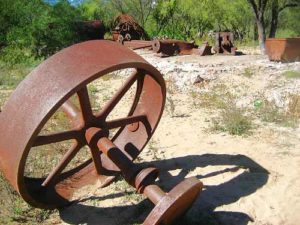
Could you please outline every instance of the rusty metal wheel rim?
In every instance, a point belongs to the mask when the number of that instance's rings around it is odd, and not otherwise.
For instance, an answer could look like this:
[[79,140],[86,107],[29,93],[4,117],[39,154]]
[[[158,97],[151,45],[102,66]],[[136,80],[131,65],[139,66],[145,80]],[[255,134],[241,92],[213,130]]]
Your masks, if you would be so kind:
[[[24,176],[24,169],[27,157],[32,146],[47,142],[48,138],[38,137],[40,131],[51,116],[69,97],[76,93],[82,101],[81,105],[82,109],[87,109],[89,104],[85,102],[87,92],[86,85],[102,75],[118,70],[128,68],[135,68],[137,72],[128,79],[131,84],[133,78],[144,76],[140,99],[129,114],[136,119],[142,116],[146,123],[140,121],[138,127],[132,130],[123,125],[123,127],[114,140],[117,146],[134,160],[148,142],[154,132],[161,117],[165,101],[166,90],[163,78],[157,70],[138,55],[123,46],[107,41],[89,41],[72,46],[59,52],[38,66],[18,87],[11,97],[0,115],[1,128],[0,149],[0,165],[6,177],[12,185],[27,202],[34,206],[44,208],[54,208],[68,204],[71,197],[68,187],[73,188],[72,184],[73,180],[80,179],[93,171],[86,171],[82,174],[76,172],[74,176],[61,186],[56,183],[46,188],[37,188],[33,187],[34,180],[29,182]],[[91,115],[89,110],[83,110],[82,117],[90,121]],[[102,174],[97,173],[89,178],[98,179]],[[126,149],[129,144],[133,145],[135,152],[129,152],[133,149]],[[94,121],[85,125],[85,129],[93,125]],[[74,147],[76,152],[81,143]],[[98,126],[102,124],[102,119]],[[38,181],[39,186],[42,181]],[[109,110],[110,106],[105,108]]]

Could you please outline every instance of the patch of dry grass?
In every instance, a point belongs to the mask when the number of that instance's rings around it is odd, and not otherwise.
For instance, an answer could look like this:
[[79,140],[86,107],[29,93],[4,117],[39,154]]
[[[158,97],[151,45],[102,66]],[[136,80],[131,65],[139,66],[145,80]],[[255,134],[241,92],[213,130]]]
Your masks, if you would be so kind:
[[172,79],[168,79],[170,80],[166,80],[166,88],[167,90],[166,103],[165,107],[166,111],[171,115],[171,117],[177,116],[175,114],[176,106],[175,102],[173,98],[173,95],[180,92],[179,91],[179,90]]
[[195,91],[190,93],[191,97],[193,100],[193,104],[195,108],[204,108],[212,110],[220,109],[224,109],[226,107],[226,103],[229,99],[233,99],[234,95],[228,91],[228,87],[226,85],[222,84],[218,84],[213,87],[211,91],[207,92],[200,93]]
[[250,68],[246,67],[248,68],[245,68],[242,74],[244,77],[251,78],[254,74],[254,70]]
[[237,107],[236,104],[236,96],[229,91],[227,86],[223,84],[218,84],[213,87],[212,91],[203,93],[192,92],[191,96],[193,100],[193,105],[197,108],[199,107],[204,108],[216,113],[218,117],[212,119],[212,126],[210,130],[215,131],[227,132],[232,135],[244,135],[249,134],[253,126],[250,117],[245,115],[246,111]]
[[287,71],[283,73],[283,76],[287,78],[288,79],[300,79],[300,71]]
[[290,99],[289,102],[288,106],[287,115],[293,117],[297,119],[300,119],[300,95],[299,95],[293,94],[295,95],[290,95],[289,98]]
[[299,125],[300,115],[300,95],[290,95],[289,97],[288,95],[289,102],[286,110],[284,110],[276,106],[274,102],[270,102],[266,100],[262,101],[262,106],[256,109],[257,116],[263,121],[265,122],[279,124],[277,125],[288,127],[295,128]]
[[4,105],[7,101],[11,93],[11,91],[5,91],[1,90],[1,85],[0,87],[0,110],[2,109]]
[[251,130],[253,127],[252,121],[250,117],[245,115],[246,111],[237,107],[236,106],[234,102],[229,103],[228,101],[226,108],[222,109],[222,110],[218,118],[213,120],[213,125],[212,130],[227,132],[232,135],[239,135],[237,136],[249,135]]

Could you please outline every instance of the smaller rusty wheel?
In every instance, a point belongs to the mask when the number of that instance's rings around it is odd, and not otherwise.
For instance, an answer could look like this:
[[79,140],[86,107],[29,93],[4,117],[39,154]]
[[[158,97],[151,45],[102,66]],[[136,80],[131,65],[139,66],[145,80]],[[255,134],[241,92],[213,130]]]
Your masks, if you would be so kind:
[[158,203],[148,216],[142,225],[153,225],[166,224],[170,224],[177,218],[183,215],[191,206],[195,200],[203,186],[196,178],[190,178],[183,181],[175,187],[168,193],[163,197],[162,197]]

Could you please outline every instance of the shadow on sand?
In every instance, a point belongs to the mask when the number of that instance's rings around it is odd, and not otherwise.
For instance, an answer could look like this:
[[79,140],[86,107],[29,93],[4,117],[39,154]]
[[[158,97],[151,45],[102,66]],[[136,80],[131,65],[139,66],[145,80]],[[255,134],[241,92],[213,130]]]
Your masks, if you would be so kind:
[[[233,172],[238,170],[242,171],[230,180],[214,186],[204,185],[204,189],[196,201],[193,206],[185,216],[177,221],[177,225],[225,224],[236,225],[245,225],[252,220],[249,215],[242,212],[220,211],[214,211],[217,207],[233,203],[244,197],[256,192],[256,191],[267,183],[269,174],[267,170],[246,156],[242,155],[214,154],[206,154],[204,155],[194,155],[170,159],[156,161],[149,163],[144,163],[143,166],[155,165],[161,171],[159,184],[163,189],[167,191],[186,177],[190,171],[208,166],[223,166],[224,169],[206,174],[197,174],[198,179],[208,178],[229,172]],[[84,201],[95,200],[113,199],[124,195],[122,192],[117,194],[109,195],[98,197],[92,197],[73,204],[70,207],[60,210],[60,216],[63,221],[70,224],[90,224],[113,225],[118,224],[122,225],[131,224],[141,224],[153,207],[152,203],[147,200],[142,201],[138,204],[129,206],[107,207],[103,208],[83,205]],[[179,175],[173,176],[168,171],[176,170],[180,170]]]

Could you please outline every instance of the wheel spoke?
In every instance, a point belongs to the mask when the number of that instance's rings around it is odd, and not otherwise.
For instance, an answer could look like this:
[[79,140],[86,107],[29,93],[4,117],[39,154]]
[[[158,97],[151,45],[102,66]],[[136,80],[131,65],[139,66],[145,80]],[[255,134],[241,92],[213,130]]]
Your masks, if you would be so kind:
[[77,93],[79,100],[82,113],[83,120],[87,123],[93,120],[94,117],[93,114],[91,105],[88,92],[86,85],[85,87],[78,91]]
[[62,159],[56,167],[50,173],[42,184],[43,187],[48,186],[54,182],[55,180],[67,166],[72,159],[73,159],[78,152],[83,146],[77,142],[65,153],[65,154]]
[[135,82],[136,81],[138,76],[141,73],[138,71],[134,71],[132,75],[127,79],[125,83],[121,88],[104,107],[96,116],[97,117],[101,117],[105,119],[109,114],[122,98],[130,88]]
[[137,85],[136,92],[134,98],[134,100],[132,104],[131,109],[128,115],[132,115],[138,104],[142,93],[144,81],[144,75],[143,77],[142,75],[137,77]]
[[61,107],[61,109],[64,111],[71,122],[73,128],[75,128],[83,123],[81,113],[79,109],[69,100],[68,99]]
[[61,142],[73,139],[77,139],[79,138],[79,134],[78,131],[75,131],[71,130],[73,131],[68,131],[57,133],[45,135],[41,135],[37,136],[37,137],[33,145],[33,147],[41,146],[43,145],[47,145],[53,143]]
[[144,123],[147,119],[146,115],[139,115],[135,116],[129,116],[125,118],[118,119],[109,121],[106,122],[106,126],[108,129],[112,129],[125,126],[130,124],[138,122],[142,122]]

